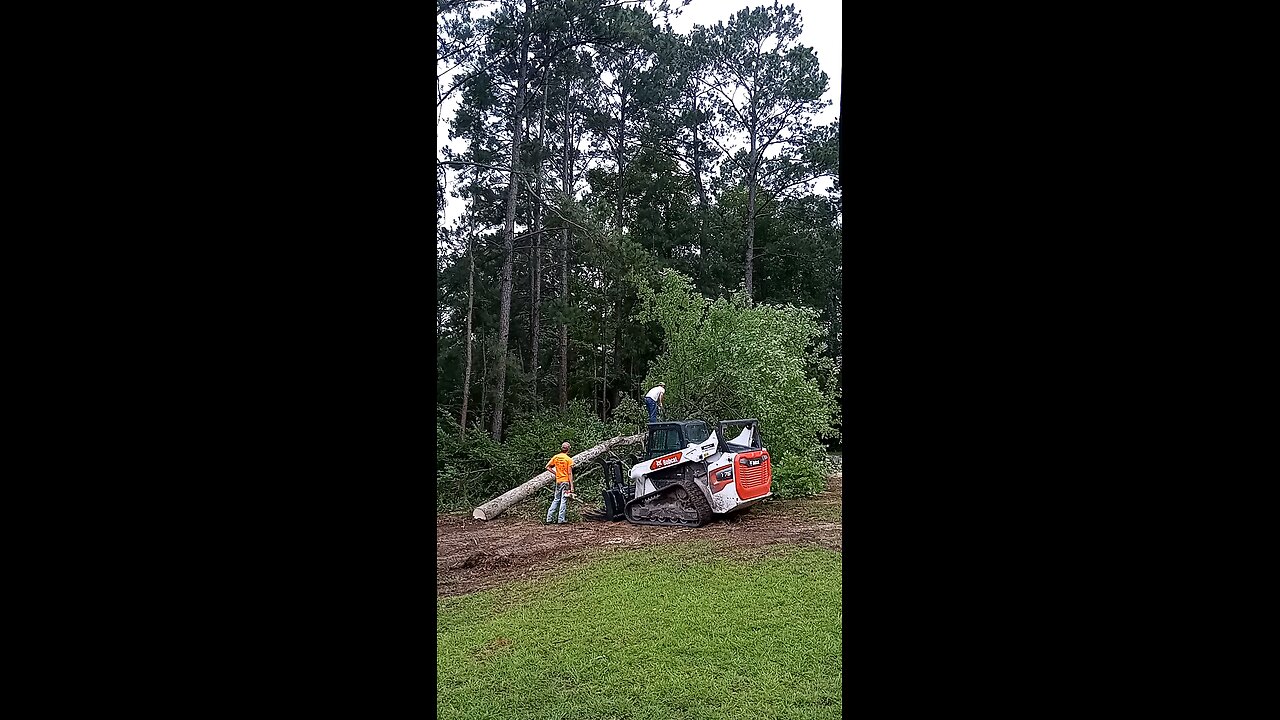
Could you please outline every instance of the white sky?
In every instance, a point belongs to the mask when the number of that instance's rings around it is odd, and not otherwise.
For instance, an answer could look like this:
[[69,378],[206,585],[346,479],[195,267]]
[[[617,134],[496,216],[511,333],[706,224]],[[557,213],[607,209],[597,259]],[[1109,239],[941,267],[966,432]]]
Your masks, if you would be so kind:
[[[824,97],[833,104],[815,118],[815,125],[831,122],[837,117],[839,109],[842,47],[841,18],[841,3],[836,0],[782,0],[783,5],[794,5],[802,18],[802,33],[798,42],[814,48],[821,68],[829,77],[829,89]],[[671,19],[672,28],[679,33],[687,33],[695,25],[712,25],[720,21],[726,21],[735,13],[744,8],[772,4],[761,0],[694,0],[683,9],[681,16]],[[672,0],[673,6],[679,2]]]
[[[798,43],[813,47],[821,68],[829,77],[829,88],[824,98],[831,101],[831,105],[815,117],[815,125],[829,123],[839,115],[842,43],[842,3],[837,0],[784,0],[783,5],[792,4],[799,11],[802,21],[802,32]],[[763,0],[694,0],[682,9],[682,15],[671,19],[672,28],[679,33],[687,33],[695,25],[712,25],[719,21],[726,21],[741,8],[772,4]],[[465,142],[448,140],[448,123],[456,111],[456,95],[442,106],[437,133],[437,158],[441,149],[447,145],[459,153],[465,149]],[[449,222],[459,213],[455,206],[460,200],[446,196],[445,224]],[[442,79],[442,87],[448,89],[454,77],[450,74]],[[453,173],[449,172],[449,181],[453,180]],[[672,0],[672,5],[678,5],[678,0]]]

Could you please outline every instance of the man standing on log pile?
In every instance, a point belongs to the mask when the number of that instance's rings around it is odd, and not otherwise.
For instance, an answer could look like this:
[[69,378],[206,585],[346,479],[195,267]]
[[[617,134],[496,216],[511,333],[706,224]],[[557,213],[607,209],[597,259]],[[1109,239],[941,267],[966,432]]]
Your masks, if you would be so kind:
[[648,410],[649,418],[649,423],[657,423],[658,409],[663,408],[663,399],[665,392],[665,384],[659,381],[646,395],[644,399]]
[[562,452],[554,456],[548,463],[546,467],[547,471],[554,470],[556,482],[554,496],[547,515],[546,523],[551,523],[556,510],[557,504],[559,504],[559,524],[566,523],[566,513],[569,502],[565,496],[566,492],[573,494],[573,479],[572,470],[574,461],[568,454],[570,443],[566,441],[561,444]]

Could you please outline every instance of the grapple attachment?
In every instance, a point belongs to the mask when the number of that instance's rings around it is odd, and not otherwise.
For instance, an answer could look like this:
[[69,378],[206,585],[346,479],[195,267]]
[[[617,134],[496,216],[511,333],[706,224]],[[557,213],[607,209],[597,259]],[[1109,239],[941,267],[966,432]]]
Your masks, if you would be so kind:
[[601,461],[604,477],[604,487],[602,491],[603,509],[584,510],[582,516],[585,520],[604,521],[620,520],[624,518],[624,508],[626,504],[634,495],[634,486],[625,484],[624,479],[622,462],[615,456],[611,456],[607,459]]

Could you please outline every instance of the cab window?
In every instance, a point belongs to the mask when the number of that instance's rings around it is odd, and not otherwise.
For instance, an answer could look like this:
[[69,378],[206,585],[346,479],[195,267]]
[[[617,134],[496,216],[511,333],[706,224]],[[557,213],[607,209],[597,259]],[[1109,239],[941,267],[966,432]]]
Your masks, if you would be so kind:
[[692,444],[699,444],[706,440],[710,435],[709,430],[705,423],[698,423],[686,425],[686,432],[688,436],[688,442]]
[[680,443],[680,434],[678,428],[661,428],[653,430],[652,439],[649,451],[653,454],[660,454],[672,452],[683,449]]

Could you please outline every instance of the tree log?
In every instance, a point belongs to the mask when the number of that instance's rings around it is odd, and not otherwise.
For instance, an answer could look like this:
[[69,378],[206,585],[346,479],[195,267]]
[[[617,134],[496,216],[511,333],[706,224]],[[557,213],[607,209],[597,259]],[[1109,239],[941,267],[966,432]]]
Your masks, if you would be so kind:
[[[554,471],[544,471],[535,477],[498,497],[474,509],[472,517],[482,520],[491,520],[514,505],[532,496],[537,490],[554,482]],[[594,459],[618,444],[638,442],[644,438],[644,433],[628,436],[618,436],[604,442],[573,456],[575,467]]]

